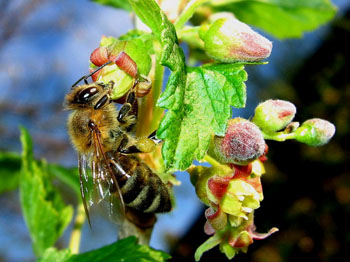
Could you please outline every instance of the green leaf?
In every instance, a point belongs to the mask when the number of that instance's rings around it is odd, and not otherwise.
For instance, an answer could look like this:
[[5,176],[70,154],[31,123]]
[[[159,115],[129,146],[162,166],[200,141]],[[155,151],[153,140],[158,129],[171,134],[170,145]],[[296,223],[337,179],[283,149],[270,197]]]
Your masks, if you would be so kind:
[[186,84],[183,96],[184,98],[179,106],[180,110],[173,110],[171,103],[169,109],[158,129],[158,137],[164,140],[163,148],[163,157],[167,167],[182,170],[186,169],[192,162],[195,159],[199,160],[203,158],[207,151],[213,134],[224,135],[227,121],[232,116],[231,106],[238,107],[244,107],[246,99],[246,90],[244,82],[247,78],[247,75],[242,64],[220,64],[216,65],[209,65],[196,68],[188,68]]
[[31,138],[27,130],[21,127],[21,140],[23,148],[22,159],[22,166],[20,178],[20,197],[23,214],[32,239],[34,251],[37,256],[42,255],[46,248],[51,247],[61,235],[70,222],[73,214],[73,207],[65,205],[57,191],[53,187],[49,180],[48,169],[47,165],[45,161],[38,162],[34,161]]
[[115,243],[108,245],[96,250],[77,255],[73,255],[67,262],[131,262],[158,262],[165,261],[171,257],[164,252],[152,249],[148,246],[145,246],[137,244],[137,240],[135,236],[120,240]]
[[162,33],[162,13],[163,13],[157,3],[153,0],[128,0],[133,10],[136,14],[141,20],[144,23],[148,26],[157,37],[160,37]]
[[121,8],[125,10],[130,11],[132,10],[130,5],[127,0],[92,0],[92,1],[102,5],[110,6],[116,8]]
[[14,190],[18,187],[20,170],[21,166],[21,158],[19,154],[8,152],[0,152],[0,194],[4,192]]
[[46,249],[42,257],[41,257],[36,261],[39,262],[66,262],[72,255],[71,256],[71,252],[69,249],[61,250],[60,251],[55,248],[50,248]]
[[142,245],[137,244],[137,238],[133,236],[118,241],[114,243],[95,250],[80,254],[76,255],[72,255],[68,249],[59,251],[54,248],[48,248],[43,255],[37,262],[137,262],[162,262],[167,260],[172,257],[166,253],[162,251],[156,250],[148,246]]
[[304,32],[312,31],[321,25],[331,20],[334,16],[336,12],[336,7],[328,0],[244,0],[240,1],[234,0],[226,0],[222,1],[211,1],[215,11],[230,11],[241,21],[258,27],[280,39],[295,37],[301,37]]

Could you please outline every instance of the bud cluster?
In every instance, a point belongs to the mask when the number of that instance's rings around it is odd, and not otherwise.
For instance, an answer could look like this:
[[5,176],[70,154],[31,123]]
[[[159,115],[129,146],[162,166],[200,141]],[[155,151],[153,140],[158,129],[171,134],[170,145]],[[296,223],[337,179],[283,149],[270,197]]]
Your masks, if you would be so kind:
[[258,208],[263,198],[262,187],[260,177],[264,172],[264,168],[260,160],[255,160],[244,166],[235,164],[223,165],[212,159],[213,167],[207,167],[199,166],[193,167],[188,170],[191,175],[191,181],[195,184],[197,196],[209,207],[205,213],[207,221],[204,227],[205,233],[212,236],[198,248],[195,256],[197,261],[203,253],[214,246],[208,243],[215,241],[215,245],[219,245],[221,251],[230,259],[237,253],[241,251],[245,252],[250,244],[256,239],[261,239],[265,238],[277,230],[276,228],[271,229],[267,234],[259,234],[255,232],[255,228],[253,220],[254,214],[254,210]]
[[260,207],[260,203],[263,199],[263,193],[260,177],[265,172],[262,162],[266,159],[267,147],[260,129],[253,123],[245,119],[239,118],[229,120],[227,129],[224,137],[214,136],[213,141],[208,152],[207,160],[212,164],[212,167],[205,167],[201,166],[193,167],[188,170],[191,175],[191,181],[195,186],[198,197],[209,207],[205,213],[207,221],[204,227],[204,231],[211,237],[197,249],[196,256],[197,261],[203,253],[214,246],[210,244],[213,240],[226,255],[230,259],[237,253],[241,251],[245,252],[254,239],[262,239],[277,231],[276,227],[266,234],[256,234],[253,220],[254,214],[254,210]]
[[264,138],[279,141],[283,141],[287,139],[295,139],[300,142],[305,143],[311,146],[320,146],[326,144],[333,136],[335,132],[335,126],[331,123],[325,120],[317,118],[307,120],[300,126],[298,122],[291,122],[294,118],[296,113],[296,109],[294,105],[288,101],[278,100],[267,100],[256,107],[254,116],[252,120],[261,130],[263,132]]

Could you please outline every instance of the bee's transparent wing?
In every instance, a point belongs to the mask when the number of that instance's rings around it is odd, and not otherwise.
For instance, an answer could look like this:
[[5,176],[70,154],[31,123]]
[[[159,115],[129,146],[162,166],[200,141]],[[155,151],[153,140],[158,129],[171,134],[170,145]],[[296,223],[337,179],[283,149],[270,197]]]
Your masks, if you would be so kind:
[[125,208],[124,203],[118,183],[110,162],[105,153],[102,146],[99,133],[95,132],[93,133],[94,153],[91,158],[91,165],[92,177],[95,199],[93,200],[101,205],[106,205],[109,211],[110,216],[112,220],[120,224],[121,224],[124,218],[125,214]]
[[90,207],[92,203],[91,196],[91,192],[89,189],[90,180],[88,163],[89,162],[88,158],[90,158],[86,155],[79,154],[78,157],[78,165],[80,180],[80,190],[83,204],[84,208],[88,221],[90,227],[91,227],[91,223],[89,213],[89,205]]

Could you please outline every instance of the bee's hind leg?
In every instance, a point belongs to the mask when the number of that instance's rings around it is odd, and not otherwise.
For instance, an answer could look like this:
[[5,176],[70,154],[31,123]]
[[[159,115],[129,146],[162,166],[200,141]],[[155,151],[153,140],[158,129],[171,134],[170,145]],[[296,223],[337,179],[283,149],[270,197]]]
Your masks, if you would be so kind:
[[135,144],[129,147],[125,148],[119,148],[119,152],[126,154],[139,153],[146,153],[151,152],[154,150],[155,146],[161,142],[162,142],[160,139],[156,138],[156,131],[158,130],[156,130],[150,134],[147,138],[141,138],[137,140]]

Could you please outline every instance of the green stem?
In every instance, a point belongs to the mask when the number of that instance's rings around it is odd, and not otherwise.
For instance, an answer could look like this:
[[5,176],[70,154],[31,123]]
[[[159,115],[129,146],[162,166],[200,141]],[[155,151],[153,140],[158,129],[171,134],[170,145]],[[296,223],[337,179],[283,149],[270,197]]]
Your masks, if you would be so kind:
[[202,160],[203,161],[209,163],[214,169],[218,169],[223,171],[223,173],[231,173],[232,171],[233,170],[226,165],[224,165],[220,163],[216,160],[207,154]]
[[152,132],[157,129],[161,119],[163,115],[164,110],[156,106],[156,104],[162,90],[163,79],[164,71],[164,67],[160,64],[161,48],[159,41],[154,41],[154,49],[156,54],[153,58],[152,68],[149,76],[152,82],[152,88],[150,93],[143,98],[139,108],[138,123],[136,130],[136,134],[138,137],[147,136]]
[[211,0],[191,0],[186,6],[182,13],[180,15],[177,19],[174,25],[177,30],[181,29],[190,18],[191,18],[198,7],[203,4],[210,1]]
[[160,64],[161,50],[161,46],[159,45],[158,47],[154,45],[154,48],[157,54],[156,57],[155,68],[154,81],[153,102],[154,100],[153,109],[153,114],[152,118],[151,129],[152,131],[158,128],[159,124],[164,113],[164,109],[160,108],[156,106],[157,102],[158,99],[162,91],[163,82],[164,74],[164,67]]
[[293,139],[295,138],[295,133],[291,133],[277,132],[278,133],[271,134],[263,133],[264,139],[277,141],[282,142],[286,140]]
[[85,212],[83,204],[81,202],[77,208],[77,212],[73,227],[73,228],[70,239],[69,245],[70,251],[71,249],[72,254],[78,254],[80,245],[81,235],[82,227],[84,223],[86,215],[85,216]]

